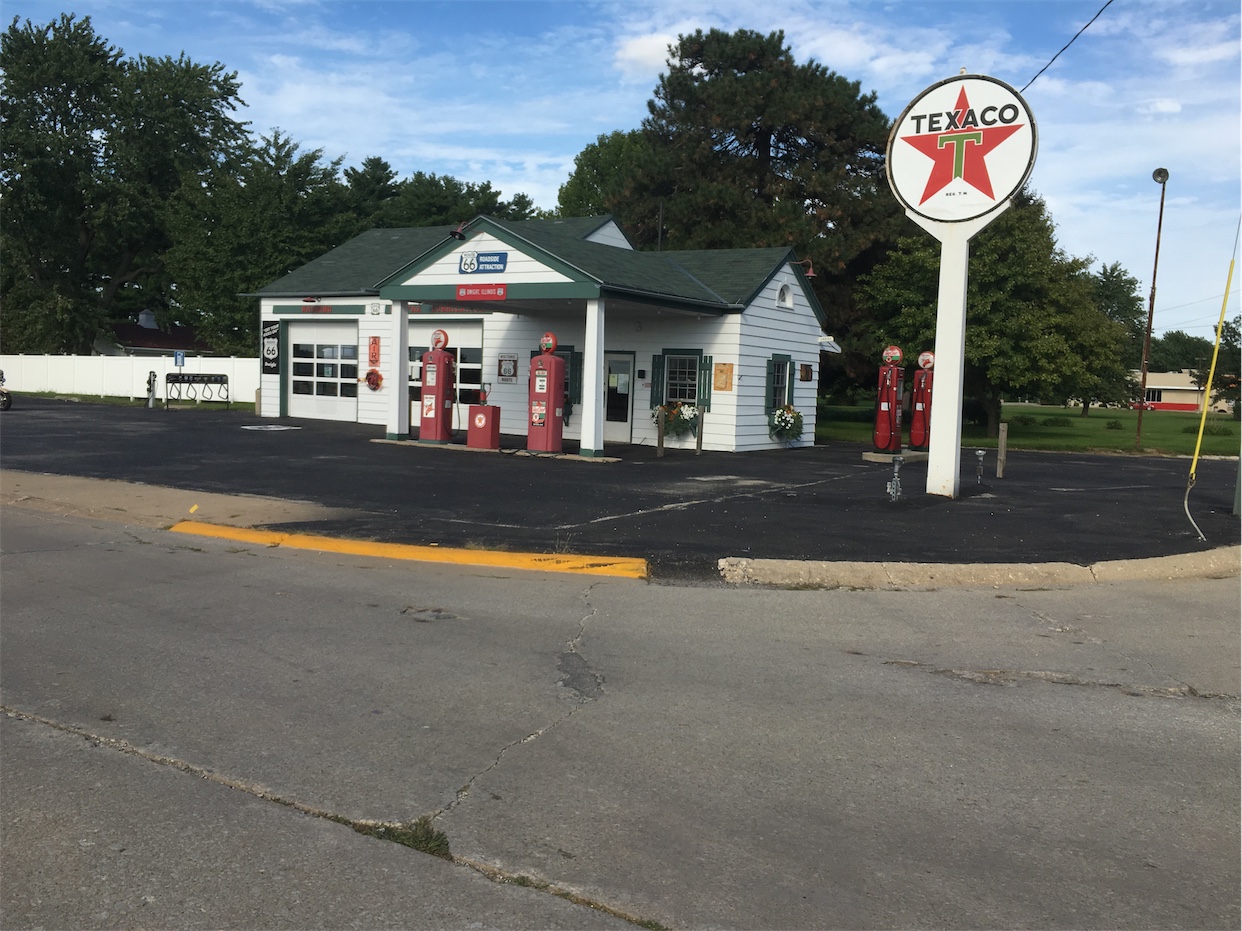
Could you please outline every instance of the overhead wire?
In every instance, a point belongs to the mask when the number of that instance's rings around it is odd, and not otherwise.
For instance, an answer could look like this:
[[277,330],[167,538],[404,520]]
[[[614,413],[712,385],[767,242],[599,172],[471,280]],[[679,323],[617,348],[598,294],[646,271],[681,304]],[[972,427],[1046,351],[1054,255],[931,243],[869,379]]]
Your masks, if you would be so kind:
[[1056,61],[1059,56],[1069,48],[1078,37],[1090,27],[1111,4],[1114,0],[1107,0],[1097,13],[1066,43],[1034,77],[1021,88],[1020,93],[1025,92],[1034,82],[1041,75]]

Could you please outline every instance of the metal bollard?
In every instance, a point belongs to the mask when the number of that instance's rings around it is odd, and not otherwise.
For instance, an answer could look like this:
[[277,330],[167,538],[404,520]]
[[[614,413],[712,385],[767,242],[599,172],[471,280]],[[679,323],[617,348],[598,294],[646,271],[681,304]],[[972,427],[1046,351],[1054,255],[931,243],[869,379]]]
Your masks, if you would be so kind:
[[156,408],[156,393],[157,377],[156,372],[152,371],[148,374],[147,385],[147,401],[146,408],[151,409]]
[[977,464],[977,484],[982,484],[982,479],[984,466],[985,450],[980,449],[976,450]]
[[893,465],[893,475],[892,480],[888,482],[886,488],[893,502],[898,502],[901,492],[901,485],[899,476],[900,468],[904,461],[902,456],[895,456],[892,461]]

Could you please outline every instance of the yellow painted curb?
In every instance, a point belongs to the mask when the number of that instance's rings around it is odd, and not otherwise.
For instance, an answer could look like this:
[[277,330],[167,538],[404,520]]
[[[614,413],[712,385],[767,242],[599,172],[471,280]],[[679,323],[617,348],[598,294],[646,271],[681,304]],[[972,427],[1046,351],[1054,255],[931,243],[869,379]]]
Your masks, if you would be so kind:
[[218,538],[263,545],[393,559],[542,571],[566,572],[638,579],[647,579],[648,568],[646,559],[565,554],[542,554],[484,550],[474,550],[342,539],[304,534],[282,533],[224,526],[192,521],[182,521],[169,528],[173,532]]

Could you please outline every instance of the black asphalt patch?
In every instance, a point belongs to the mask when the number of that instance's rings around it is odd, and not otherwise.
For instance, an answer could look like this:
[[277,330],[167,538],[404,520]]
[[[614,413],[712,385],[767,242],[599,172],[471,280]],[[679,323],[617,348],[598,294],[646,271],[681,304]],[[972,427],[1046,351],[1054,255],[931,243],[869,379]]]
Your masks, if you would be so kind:
[[[9,469],[147,483],[199,491],[299,499],[354,512],[348,519],[270,526],[275,529],[379,541],[519,551],[645,557],[656,580],[689,581],[717,578],[716,563],[722,557],[948,563],[1063,562],[1086,565],[1099,561],[1192,553],[1240,543],[1240,524],[1232,510],[1239,469],[1237,459],[1200,461],[1189,508],[1208,541],[1201,543],[1182,507],[1191,461],[1182,458],[1009,452],[1004,479],[995,479],[995,450],[987,450],[982,481],[977,478],[975,449],[963,449],[960,498],[925,495],[926,464],[908,463],[901,469],[902,498],[894,503],[886,489],[893,472],[889,464],[864,462],[862,445],[837,443],[805,449],[731,453],[671,449],[660,459],[651,447],[609,446],[616,463],[372,442],[385,434],[378,426],[287,419],[276,422],[233,410],[146,410],[25,397],[0,417],[0,464]],[[275,424],[302,428],[280,431],[251,429]],[[522,438],[504,437],[510,453]]]

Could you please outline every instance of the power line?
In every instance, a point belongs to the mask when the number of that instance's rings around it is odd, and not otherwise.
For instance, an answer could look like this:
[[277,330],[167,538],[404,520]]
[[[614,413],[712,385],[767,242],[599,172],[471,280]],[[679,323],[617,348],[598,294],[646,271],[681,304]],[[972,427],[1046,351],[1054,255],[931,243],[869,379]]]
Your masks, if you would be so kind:
[[1061,48],[1043,68],[1021,89],[1020,93],[1025,92],[1027,88],[1052,65],[1063,52],[1066,51],[1081,34],[1086,31],[1114,0],[1107,0],[1104,5],[1087,24],[1083,26],[1065,46]]

